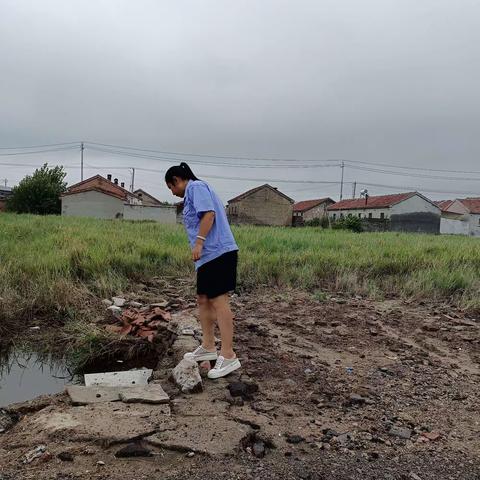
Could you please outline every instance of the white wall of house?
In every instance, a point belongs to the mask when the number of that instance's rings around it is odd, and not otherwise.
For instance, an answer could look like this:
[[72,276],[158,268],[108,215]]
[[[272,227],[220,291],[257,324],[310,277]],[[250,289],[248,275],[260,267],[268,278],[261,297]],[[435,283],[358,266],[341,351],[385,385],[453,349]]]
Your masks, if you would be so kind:
[[469,235],[480,237],[480,214],[470,214],[469,217]]
[[449,218],[442,216],[440,224],[440,233],[443,234],[468,235],[470,230],[470,226],[468,218],[459,219],[453,218]]
[[176,216],[176,206],[154,206],[136,205],[124,204],[124,213],[123,218],[126,220],[151,220],[165,224],[175,224],[177,219]]
[[118,198],[95,191],[87,191],[65,196],[61,198],[62,208],[62,215],[67,216],[90,217],[105,219],[109,219],[122,218],[123,214],[123,200]]
[[401,202],[396,204],[391,207],[391,211],[392,215],[396,215],[410,213],[432,213],[440,215],[441,211],[439,207],[418,195],[415,195]]
[[349,215],[357,217],[361,214],[361,218],[373,218],[377,219],[384,218],[390,218],[390,208],[366,208],[362,209],[338,210],[329,211],[329,217],[332,219],[340,219],[342,214],[345,217]]

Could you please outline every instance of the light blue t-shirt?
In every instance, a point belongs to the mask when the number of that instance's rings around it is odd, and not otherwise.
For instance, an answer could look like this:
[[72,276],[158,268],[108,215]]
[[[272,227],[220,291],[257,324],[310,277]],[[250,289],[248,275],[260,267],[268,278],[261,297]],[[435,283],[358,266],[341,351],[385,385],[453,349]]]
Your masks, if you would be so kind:
[[196,237],[199,233],[200,220],[205,212],[212,211],[215,213],[215,219],[212,227],[208,234],[204,243],[200,260],[195,262],[195,268],[197,269],[204,264],[228,252],[239,250],[231,231],[223,204],[216,194],[206,182],[199,180],[190,180],[187,185],[184,198],[183,220],[192,249],[196,241]]

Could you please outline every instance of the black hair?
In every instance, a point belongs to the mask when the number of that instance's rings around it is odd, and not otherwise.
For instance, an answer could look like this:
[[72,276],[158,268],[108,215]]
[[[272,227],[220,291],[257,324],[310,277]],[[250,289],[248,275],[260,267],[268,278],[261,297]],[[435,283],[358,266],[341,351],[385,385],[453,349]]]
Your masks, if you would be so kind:
[[198,180],[191,169],[187,163],[182,162],[177,166],[173,166],[168,169],[165,175],[165,182],[168,184],[174,184],[174,177],[176,177],[185,180]]

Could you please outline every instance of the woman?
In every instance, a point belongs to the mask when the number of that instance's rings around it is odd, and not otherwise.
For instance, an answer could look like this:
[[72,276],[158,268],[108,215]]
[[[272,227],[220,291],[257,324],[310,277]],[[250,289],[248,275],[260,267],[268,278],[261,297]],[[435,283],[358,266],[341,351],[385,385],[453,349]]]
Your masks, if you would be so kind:
[[[195,351],[187,353],[183,357],[199,362],[209,360],[216,360],[215,367],[208,372],[208,377],[212,379],[223,377],[240,368],[241,365],[233,350],[233,316],[230,308],[228,292],[233,291],[236,286],[237,256],[238,248],[230,228],[222,202],[208,184],[198,179],[186,163],[168,169],[165,176],[166,185],[174,195],[184,199],[183,218],[192,251],[192,256],[197,272],[197,296],[200,322],[202,327],[202,343]],[[221,350],[218,356],[215,344],[214,328],[218,321],[221,337]]]

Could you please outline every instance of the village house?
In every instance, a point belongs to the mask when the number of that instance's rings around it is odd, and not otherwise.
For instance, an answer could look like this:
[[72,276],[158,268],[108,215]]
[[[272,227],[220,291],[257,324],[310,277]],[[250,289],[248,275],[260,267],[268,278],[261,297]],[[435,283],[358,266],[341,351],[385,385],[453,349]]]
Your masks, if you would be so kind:
[[292,226],[292,221],[293,207],[294,201],[274,187],[265,184],[248,191],[228,201],[226,210],[230,222],[234,224],[247,224],[258,225],[281,226]]
[[367,227],[369,223],[379,225],[385,230],[427,233],[432,233],[436,234],[440,232],[440,209],[434,202],[417,192],[409,192],[396,194],[379,196],[367,196],[363,198],[343,200],[332,205],[327,208],[330,220],[335,221],[348,216],[354,216],[362,219]]
[[470,198],[450,200],[446,200],[435,202],[441,210],[440,234],[453,234],[475,236],[480,236],[480,197],[476,198]]
[[328,216],[327,207],[335,203],[331,198],[324,198],[320,199],[308,200],[298,202],[293,205],[293,226],[300,226],[309,221],[322,218]]
[[[124,183],[118,183],[118,179],[113,179],[109,174],[106,179],[100,175],[95,176],[73,185],[61,196],[62,206],[62,216],[78,216],[108,219],[145,220],[152,220],[164,223],[175,223],[175,208],[171,206],[159,205],[144,205],[141,197],[125,189]],[[144,192],[148,196],[146,201],[151,201],[154,197]]]
[[12,190],[10,187],[4,186],[0,186],[0,212],[5,211],[6,207],[6,201],[11,194],[12,194]]
[[134,194],[141,200],[143,205],[148,206],[157,206],[165,204],[163,203],[152,195],[142,189],[138,189],[134,191]]

